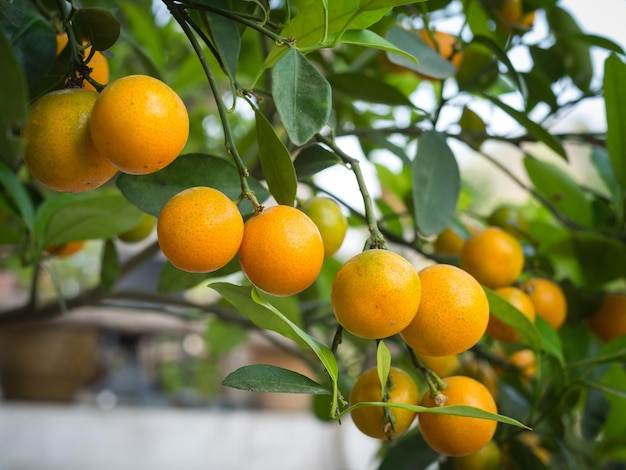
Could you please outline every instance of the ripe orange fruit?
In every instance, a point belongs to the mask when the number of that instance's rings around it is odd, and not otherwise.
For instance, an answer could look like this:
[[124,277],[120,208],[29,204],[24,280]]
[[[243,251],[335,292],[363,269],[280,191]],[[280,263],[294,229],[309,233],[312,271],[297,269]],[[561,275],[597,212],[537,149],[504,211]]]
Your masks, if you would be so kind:
[[252,284],[267,293],[279,296],[293,295],[300,292],[313,284],[320,272],[324,257],[324,245],[318,229],[311,219],[300,210],[286,205],[279,205],[267,208],[251,217],[245,224],[244,233],[239,252],[239,261],[242,269]]
[[494,367],[486,360],[477,358],[472,352],[469,351],[459,356],[459,360],[461,365],[456,375],[463,375],[475,379],[486,387],[493,397],[497,397],[499,393],[498,387],[500,379]]
[[45,94],[31,106],[28,119],[22,134],[25,140],[24,161],[33,177],[47,187],[62,192],[82,192],[97,188],[111,179],[117,171],[94,146],[89,129],[91,114],[98,95],[95,92],[81,89],[64,89]]
[[465,243],[460,254],[460,267],[472,275],[482,284],[492,289],[512,284],[522,272],[524,265],[524,254],[520,242],[510,234],[498,227],[489,226],[472,234]]
[[137,242],[143,240],[149,236],[153,229],[156,223],[156,218],[151,215],[146,213],[142,213],[140,220],[136,226],[118,235],[119,239],[127,243],[132,243]]
[[458,69],[462,60],[462,54],[459,50],[459,39],[454,35],[440,31],[430,31],[423,29],[418,32],[418,36],[432,48],[436,50],[443,58],[450,61],[454,67]]
[[[424,439],[431,448],[440,453],[448,456],[457,457],[477,452],[491,441],[496,429],[496,421],[478,418],[454,416],[450,415],[427,413],[421,412],[418,419],[421,432]],[[479,382],[471,378],[463,376],[454,376],[443,379],[447,386],[442,392],[447,398],[444,406],[457,405],[468,405],[497,414],[496,403],[487,388]],[[422,400],[421,405],[430,408],[437,406],[437,402],[428,390]]]
[[[109,80],[109,65],[107,57],[99,51],[96,51],[87,65],[92,69],[90,75],[94,80],[103,85],[107,84]],[[56,37],[57,41],[57,57],[63,50],[69,41],[66,33],[59,33]],[[83,83],[83,88],[95,91],[97,90],[86,80]],[[84,52],[84,57],[87,58],[91,52],[91,47],[87,47]]]
[[[494,292],[507,301],[516,308],[532,322],[534,323],[536,314],[532,301],[528,295],[520,289],[512,286],[505,286],[494,290]],[[520,340],[520,335],[515,329],[494,316],[490,314],[489,323],[486,332],[491,338],[507,343],[513,343]]]
[[626,335],[626,294],[620,293],[607,293],[596,312],[587,320],[590,327],[598,337],[604,341],[608,341]]
[[463,238],[451,228],[446,228],[437,235],[433,247],[435,253],[448,256],[457,256],[459,255],[464,244]]
[[494,440],[492,440],[485,446],[476,452],[460,457],[453,458],[454,466],[456,470],[499,470],[502,459],[501,450]]
[[243,219],[236,205],[223,193],[211,187],[193,187],[182,191],[171,198],[162,209],[157,222],[157,235],[160,248],[167,259],[175,266],[184,271],[199,273],[214,271],[222,267],[235,257],[243,236],[244,224]]
[[560,328],[566,319],[567,311],[567,303],[566,298],[562,290],[558,284],[548,279],[540,278],[532,278],[520,284],[520,288],[528,294],[534,306],[537,315],[543,317],[556,331]]
[[444,377],[452,375],[457,371],[460,366],[458,355],[456,354],[444,356],[429,356],[417,353],[416,354],[418,360],[426,367],[435,373],[440,377]]
[[[352,420],[358,429],[366,435],[379,439],[392,439],[402,434],[410,427],[416,416],[415,412],[400,408],[392,407],[388,408],[394,422],[393,426],[385,418],[385,413],[383,407],[375,406],[364,406],[351,411]],[[387,386],[388,402],[393,403],[415,405],[419,404],[419,394],[418,387],[408,373],[398,367],[391,367]],[[373,367],[360,374],[353,387],[349,399],[350,405],[363,402],[379,402],[383,401],[377,368]]]
[[66,258],[71,256],[81,251],[84,247],[86,242],[83,240],[68,242],[64,244],[51,246],[46,248],[45,251],[49,254],[56,257],[62,258]]
[[185,105],[176,92],[163,82],[150,76],[138,75],[129,75],[113,81],[100,94],[93,108],[90,128],[94,143],[101,153],[120,171],[131,174],[147,174],[155,172],[169,165],[179,154],[185,146],[189,132],[189,118]]
[[422,291],[419,276],[409,261],[393,251],[378,249],[371,249],[357,254],[347,261],[338,271],[333,282],[331,292],[331,303],[337,320],[347,331],[362,338],[373,339],[385,338],[397,334],[409,324],[418,310]]
[[526,384],[536,377],[537,368],[536,363],[536,355],[531,349],[522,349],[515,352],[509,356],[509,361],[519,369],[522,382]]
[[478,342],[484,333],[489,320],[489,304],[483,288],[471,275],[455,266],[443,264],[437,264],[426,267],[419,272],[422,294],[417,313],[408,326],[400,332],[406,342],[416,353],[433,356],[444,356],[464,352]]
[[306,202],[302,207],[302,211],[309,216],[319,229],[324,245],[324,257],[328,258],[337,252],[343,243],[348,227],[348,223],[339,206],[336,201],[326,197],[313,197]]

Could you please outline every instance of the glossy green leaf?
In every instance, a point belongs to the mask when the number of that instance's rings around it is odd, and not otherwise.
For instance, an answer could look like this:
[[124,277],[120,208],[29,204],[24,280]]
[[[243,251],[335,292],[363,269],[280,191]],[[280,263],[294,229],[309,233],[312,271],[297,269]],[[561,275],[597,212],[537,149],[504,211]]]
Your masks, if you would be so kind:
[[51,214],[46,227],[43,240],[43,246],[59,245],[71,241],[110,238],[134,227],[139,221],[141,217],[141,211],[121,195],[105,195],[97,196],[71,202],[59,208]]
[[399,27],[394,26],[389,29],[385,37],[389,41],[399,48],[417,59],[417,63],[403,55],[391,53],[387,54],[389,60],[393,63],[414,71],[436,79],[445,79],[451,77],[456,73],[456,69],[450,61],[440,56],[438,52],[432,48],[423,40],[414,33]]
[[389,376],[391,365],[391,353],[389,349],[383,340],[378,342],[377,351],[377,358],[376,362],[377,368],[378,378],[381,385],[381,396],[385,396],[385,392],[387,388],[387,381]]
[[426,131],[418,140],[417,152],[412,164],[413,176],[413,200],[416,223],[420,233],[426,236],[436,234],[445,228],[453,217],[456,209],[460,192],[460,173],[455,157],[447,143],[445,135],[434,131]]
[[294,165],[298,180],[303,180],[337,164],[341,163],[341,160],[335,153],[328,150],[320,145],[312,145],[304,148],[299,152],[294,162]]
[[19,137],[18,131],[26,120],[28,112],[28,91],[25,74],[8,37],[0,25],[0,62],[3,66],[3,70],[0,74],[0,163],[3,161],[10,165],[15,165],[19,160],[23,145],[22,141]]
[[297,181],[295,168],[288,150],[270,123],[260,110],[254,107],[258,142],[259,158],[264,176],[268,185],[269,191],[279,204],[294,206],[297,189]]
[[279,318],[315,353],[322,363],[334,384],[335,390],[338,377],[338,366],[333,352],[326,346],[315,338],[310,335],[290,320],[260,295],[256,289],[252,289],[252,298],[254,302],[272,312],[275,316]]
[[591,203],[582,189],[564,170],[551,163],[528,156],[524,158],[524,165],[529,177],[538,193],[542,195],[545,199],[566,216],[580,224],[587,226],[592,224],[593,217]]
[[413,106],[409,98],[402,93],[396,88],[381,80],[361,74],[348,72],[329,76],[328,80],[333,89],[333,93],[335,98],[341,97],[346,99],[350,102],[356,100],[393,106]]
[[365,29],[363,30],[351,30],[347,31],[341,35],[341,43],[361,46],[380,50],[405,56],[409,60],[417,64],[417,59],[403,50],[397,47],[392,43],[381,36],[370,30]]
[[[235,200],[241,195],[241,186],[238,172],[235,166],[225,159],[214,156],[194,153],[180,156],[172,163],[160,171],[147,175],[136,175],[120,174],[116,181],[116,185],[129,200],[143,211],[158,217],[162,208],[171,197],[188,188],[198,186],[209,186],[219,190],[228,196],[231,200]],[[268,191],[257,181],[252,178],[247,179],[259,202],[264,201],[269,195]],[[248,201],[243,201],[240,207],[243,213],[252,213],[252,207]]]
[[543,143],[559,155],[565,159],[567,159],[567,155],[561,142],[551,133],[539,124],[532,120],[524,113],[515,109],[501,101],[496,97],[485,94],[483,96],[488,99],[520,124],[528,133],[531,136]]
[[542,349],[549,354],[558,360],[561,365],[564,365],[563,349],[560,337],[556,331],[541,317],[537,314],[535,321],[535,326],[541,338]]
[[303,145],[326,124],[330,116],[332,91],[328,82],[300,51],[291,47],[288,52],[282,56],[272,69],[272,92],[277,109],[290,140],[297,145]]
[[522,343],[527,345],[536,351],[542,348],[542,341],[538,331],[528,318],[509,302],[489,288],[483,287],[488,299],[490,310],[490,314],[512,327],[520,334]]
[[34,228],[34,221],[35,213],[33,203],[26,189],[18,177],[4,162],[0,161],[0,182],[19,210],[22,218],[27,228],[31,230]]
[[89,40],[95,50],[102,51],[108,49],[116,42],[120,35],[121,26],[119,22],[109,10],[98,7],[90,7],[78,9],[74,17],[74,22],[78,27],[84,38]]
[[616,55],[613,54],[606,59],[604,70],[604,82],[605,110],[607,122],[607,147],[614,176],[622,191],[626,191],[626,138],[626,63]]
[[[210,29],[211,37],[215,45],[225,70],[232,81],[236,76],[238,60],[241,48],[241,39],[238,24],[234,21],[221,15],[213,14],[209,13],[207,16]],[[230,10],[228,0],[214,0],[212,3],[214,7],[219,8],[226,11]]]
[[227,375],[222,382],[223,385],[233,388],[254,392],[289,393],[298,393],[318,395],[330,395],[331,393],[328,389],[307,377],[297,372],[272,365],[260,364],[249,365],[244,366]]

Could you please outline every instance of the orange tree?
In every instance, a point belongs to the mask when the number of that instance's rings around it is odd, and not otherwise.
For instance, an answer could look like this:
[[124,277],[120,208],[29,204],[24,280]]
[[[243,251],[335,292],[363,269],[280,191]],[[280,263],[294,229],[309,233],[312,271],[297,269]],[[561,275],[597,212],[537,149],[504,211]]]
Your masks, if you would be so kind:
[[[35,0],[0,3],[0,191],[2,267],[30,274],[31,297],[25,306],[2,312],[0,320],[4,325],[61,314],[78,305],[140,300],[158,305],[182,305],[188,317],[240,329],[277,332],[290,340],[288,349],[310,363],[318,380],[269,365],[245,366],[224,378],[225,385],[256,391],[311,393],[319,416],[337,421],[359,407],[379,406],[387,440],[381,439],[380,468],[423,468],[437,461],[441,468],[454,468],[457,451],[439,455],[419,434],[419,417],[427,413],[498,421],[493,437],[507,468],[618,468],[626,463],[626,343],[623,302],[590,322],[606,295],[621,296],[626,288],[626,67],[623,49],[609,38],[587,33],[557,0],[428,0],[237,1],[165,0],[153,9],[153,2]],[[438,233],[452,229],[463,241],[480,226],[499,225],[512,234],[523,249],[524,267],[512,287],[538,276],[555,282],[565,294],[568,314],[558,331],[538,315],[534,323],[485,285],[490,315],[517,331],[519,339],[505,344],[485,334],[459,354],[457,375],[485,377],[483,366],[499,372],[497,382],[488,382],[497,408],[446,404],[446,379],[424,366],[399,334],[373,339],[360,338],[339,326],[331,302],[332,281],[345,260],[341,251],[322,260],[320,234],[288,238],[280,220],[255,237],[260,249],[251,248],[263,277],[306,279],[286,300],[266,293],[243,275],[234,249],[223,266],[210,273],[186,272],[165,260],[155,292],[124,292],[119,282],[136,267],[160,254],[159,240],[121,260],[118,236],[137,226],[144,213],[158,217],[169,199],[190,187],[212,187],[236,203],[244,220],[253,220],[275,205],[302,208],[313,195],[338,200],[354,234],[363,240],[351,253],[372,249],[392,250],[409,260],[417,272],[430,263],[460,266],[458,255],[442,255],[432,248]],[[96,190],[62,193],[50,188],[23,164],[30,105],[54,90],[91,85],[101,95],[106,88],[92,76],[90,64],[97,50],[108,58],[111,83],[130,74],[154,77],[180,96],[187,111],[173,117],[140,110],[136,102],[147,90],[119,94],[119,112],[100,113],[87,132],[118,146],[133,137],[136,150],[121,154],[125,159],[151,158],[176,138],[174,161],[141,162],[139,171],[119,172]],[[100,281],[74,296],[43,304],[39,299],[39,277],[50,265],[46,247],[84,240],[101,240]],[[528,196],[513,204],[516,218],[489,217],[506,196],[491,191],[481,175],[458,163],[468,157],[492,166],[506,186]],[[606,128],[585,132],[560,126],[564,116],[590,102],[603,103]],[[390,400],[392,364],[409,372],[428,404],[399,404]],[[349,403],[347,397],[359,373],[377,367],[381,401]],[[212,305],[181,301],[179,294],[201,283],[218,295]],[[535,352],[536,372],[530,379],[507,358],[523,348]],[[398,438],[394,431],[394,407],[417,413],[416,424]],[[436,308],[423,335],[445,342],[445,329],[438,330]],[[348,177],[356,181],[362,204],[355,204],[342,190]],[[366,163],[376,176],[377,192],[362,174]],[[457,38],[453,44],[438,45],[439,30]],[[349,311],[351,319],[377,311],[374,303],[362,312]],[[57,55],[57,35],[67,35],[67,46]],[[326,169],[339,175],[334,186],[325,183]],[[592,60],[594,50],[608,52],[601,64]],[[298,248],[299,238],[310,240],[305,251]],[[454,310],[446,318],[463,317],[464,311]],[[363,281],[364,298],[374,297]]]

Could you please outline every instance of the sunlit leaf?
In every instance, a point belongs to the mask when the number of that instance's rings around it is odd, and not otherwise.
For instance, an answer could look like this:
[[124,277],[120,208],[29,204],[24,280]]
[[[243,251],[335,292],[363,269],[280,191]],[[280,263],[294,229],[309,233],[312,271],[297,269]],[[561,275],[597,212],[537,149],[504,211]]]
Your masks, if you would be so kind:
[[300,51],[291,47],[288,52],[276,63],[272,70],[272,92],[278,112],[289,137],[294,144],[301,145],[305,143],[326,124],[330,115],[332,91],[328,82]]

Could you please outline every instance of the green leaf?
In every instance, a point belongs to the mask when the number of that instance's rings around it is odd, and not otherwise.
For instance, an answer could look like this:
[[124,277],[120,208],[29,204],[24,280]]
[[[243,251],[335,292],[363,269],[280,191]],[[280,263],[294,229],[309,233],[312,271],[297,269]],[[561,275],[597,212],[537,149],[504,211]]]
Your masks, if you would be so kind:
[[391,42],[370,30],[365,29],[363,30],[353,30],[347,31],[341,35],[341,43],[357,45],[380,50],[404,56],[409,60],[417,64],[417,59],[412,55],[397,47]]
[[367,76],[360,73],[352,73],[348,72],[329,76],[328,80],[333,90],[334,97],[341,96],[347,98],[349,102],[356,100],[393,106],[408,106],[413,107],[412,101],[402,93],[398,89],[379,79]]
[[539,350],[543,347],[541,337],[533,324],[528,318],[509,302],[489,288],[483,287],[488,299],[490,310],[490,314],[512,327],[521,335],[521,342],[526,344],[535,351]]
[[43,247],[62,244],[71,241],[110,238],[134,227],[139,221],[141,217],[141,211],[131,204],[121,195],[109,195],[105,194],[71,202],[59,208],[51,214],[46,227],[43,239]]
[[529,177],[533,184],[536,191],[558,210],[572,220],[582,225],[591,226],[593,219],[593,213],[591,204],[586,195],[578,184],[562,169],[551,163],[539,160],[532,157],[528,156],[524,158],[524,165]]
[[543,318],[537,315],[535,319],[535,326],[541,338],[542,349],[547,353],[556,358],[562,367],[564,364],[563,349],[559,335]]
[[272,70],[272,93],[275,101],[276,107],[290,139],[295,145],[303,145],[326,124],[330,115],[332,91],[328,82],[300,51],[291,47],[288,52],[276,63]]
[[[507,75],[511,77],[517,88],[523,96],[526,96],[528,91],[522,75],[518,73],[509,58],[507,54],[491,37],[482,35],[475,35],[470,46],[466,46],[463,51],[463,56],[465,60],[461,63],[461,69],[463,69],[463,64],[468,61],[468,59],[465,54],[467,49],[472,50],[472,45],[480,44],[486,48],[491,53],[487,55],[493,56],[505,65],[507,69]],[[485,67],[485,73],[493,72],[492,68],[486,62]],[[479,79],[479,83],[485,83],[485,89],[488,85],[488,82],[484,79]],[[498,72],[496,65],[496,77]],[[457,74],[457,81],[459,78]]]
[[515,109],[496,98],[487,94],[482,95],[489,100],[505,112],[514,119],[533,137],[547,146],[565,159],[567,159],[567,155],[564,148],[559,140],[547,130],[529,118],[526,114]]
[[341,159],[333,152],[326,149],[320,145],[312,145],[304,148],[299,152],[294,162],[294,165],[298,180],[303,180],[337,164],[341,163]]
[[0,161],[0,182],[5,188],[8,194],[13,200],[19,211],[26,226],[29,230],[33,230],[35,213],[33,204],[26,189],[17,176],[4,162]]
[[22,141],[19,137],[18,131],[26,120],[28,112],[28,89],[25,74],[9,40],[0,25],[0,62],[3,66],[3,71],[0,75],[0,160],[14,166],[19,160],[22,149]]
[[89,40],[95,50],[102,51],[108,49],[116,42],[120,35],[120,23],[110,11],[106,9],[97,7],[79,8],[74,17],[74,22],[78,27],[83,37]]
[[386,345],[382,340],[378,342],[377,351],[377,362],[376,360],[377,368],[378,378],[381,385],[381,396],[385,396],[385,394],[387,387],[387,381],[389,376],[391,365],[391,354],[388,347]]
[[297,189],[297,181],[295,169],[288,150],[262,112],[255,107],[256,124],[258,143],[259,157],[264,177],[265,177],[270,192],[279,204],[294,206]]
[[463,59],[456,75],[456,80],[461,91],[479,91],[487,89],[496,82],[499,76],[498,64],[494,57],[493,53],[478,43],[471,43],[463,48]]
[[100,284],[105,292],[110,293],[120,276],[120,267],[121,267],[117,250],[115,245],[112,239],[108,239],[104,245],[104,248],[102,254],[102,261],[100,271]]
[[425,441],[417,426],[415,426],[397,439],[394,443],[384,454],[378,470],[406,470],[431,468],[431,465],[437,462],[440,456],[437,452],[432,449]]
[[[225,159],[210,155],[194,153],[180,156],[169,165],[160,171],[147,175],[136,175],[120,174],[116,181],[116,185],[129,200],[143,211],[158,217],[162,208],[170,198],[187,188],[198,186],[209,186],[219,190],[233,200],[237,199],[241,193],[241,186],[238,172],[235,166]],[[257,198],[262,203],[269,195],[268,191],[257,181],[249,176],[248,181]],[[248,201],[242,201],[240,208],[243,213],[252,213],[252,207]]]
[[482,118],[476,113],[466,106],[464,106],[459,122],[463,136],[477,148],[479,148],[486,139],[487,131],[486,125]]
[[330,391],[311,379],[299,373],[272,365],[258,364],[241,367],[228,375],[223,381],[222,384],[229,387],[254,392],[291,393],[321,395],[331,395]]
[[336,389],[338,374],[338,368],[335,356],[329,348],[303,330],[290,320],[260,295],[256,289],[252,289],[252,299],[258,304],[266,308],[279,318],[285,322],[299,338],[303,340],[306,344],[318,357],[324,366],[334,384],[334,389]]
[[445,135],[435,131],[426,131],[418,140],[418,146],[416,155],[413,161],[413,198],[416,223],[419,230],[425,236],[437,234],[447,226],[454,215],[460,192],[460,175],[457,162],[446,141]]
[[605,110],[607,122],[607,147],[615,178],[623,192],[626,191],[626,160],[623,155],[626,155],[626,65],[617,55],[613,54],[607,58],[605,62],[603,88],[604,86],[604,94]]
[[[394,26],[389,29],[386,34],[386,39],[400,49],[406,52],[405,56],[393,53],[387,53],[388,59],[395,64],[436,79],[445,79],[455,75],[456,69],[451,62],[440,56],[438,52],[431,47],[423,40],[415,34],[400,27]],[[417,63],[413,60],[406,57],[406,54],[417,59]]]
[[[207,13],[211,36],[222,62],[225,70],[231,81],[235,79],[237,70],[237,65],[241,48],[241,39],[238,24],[234,21],[221,15]],[[226,11],[230,10],[228,0],[214,0],[211,2],[215,7]]]

